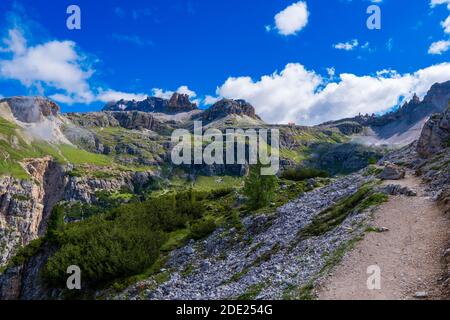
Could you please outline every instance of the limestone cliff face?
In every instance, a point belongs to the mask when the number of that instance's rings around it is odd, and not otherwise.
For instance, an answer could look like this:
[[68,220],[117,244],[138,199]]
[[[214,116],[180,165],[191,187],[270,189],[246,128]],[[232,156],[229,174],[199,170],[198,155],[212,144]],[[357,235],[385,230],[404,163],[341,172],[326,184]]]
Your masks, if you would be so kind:
[[67,176],[65,180],[65,184],[63,200],[70,202],[75,202],[77,201],[90,204],[96,202],[96,195],[97,191],[113,192],[119,190],[124,187],[133,192],[137,191],[136,189],[142,188],[153,179],[155,173],[151,172],[126,172],[110,178],[103,178],[101,179],[87,176],[83,177],[75,177]]
[[35,239],[44,232],[47,220],[55,203],[62,199],[64,180],[64,175],[63,170],[59,165],[55,164],[50,157],[26,160],[23,164],[24,167],[30,175],[30,179],[26,180],[22,180],[9,177],[0,177],[0,266],[3,266],[16,252],[19,247],[27,244],[31,241]]
[[50,117],[55,117],[59,114],[60,110],[59,106],[50,100],[46,98],[42,97],[13,97],[0,100],[0,103],[5,102],[9,105],[12,113],[17,120],[26,123],[33,123],[42,122],[45,118]]
[[67,114],[66,117],[74,124],[80,127],[85,128],[96,127],[100,128],[111,127],[121,127],[127,129],[145,129],[157,131],[163,128],[163,126],[152,114],[139,111],[117,111],[113,112],[95,112],[86,114],[72,113]]

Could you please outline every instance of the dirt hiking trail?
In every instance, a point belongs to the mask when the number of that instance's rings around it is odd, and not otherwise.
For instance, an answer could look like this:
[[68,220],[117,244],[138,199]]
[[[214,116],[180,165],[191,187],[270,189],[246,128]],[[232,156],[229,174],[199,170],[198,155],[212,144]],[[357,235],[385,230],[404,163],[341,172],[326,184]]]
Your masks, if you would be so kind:
[[[420,179],[411,175],[407,175],[406,179],[399,181],[388,181],[383,184],[397,184],[411,188],[418,193],[418,197],[393,196],[375,211],[373,225],[380,228],[386,228],[390,231],[379,233],[371,232],[348,253],[328,278],[324,280],[317,290],[318,298],[322,300],[377,300],[442,299],[444,295],[438,282],[443,273],[442,253],[449,238],[450,223],[440,210],[436,203],[425,196]],[[368,277],[367,268],[375,264],[381,268],[381,290],[369,290],[367,286]]]

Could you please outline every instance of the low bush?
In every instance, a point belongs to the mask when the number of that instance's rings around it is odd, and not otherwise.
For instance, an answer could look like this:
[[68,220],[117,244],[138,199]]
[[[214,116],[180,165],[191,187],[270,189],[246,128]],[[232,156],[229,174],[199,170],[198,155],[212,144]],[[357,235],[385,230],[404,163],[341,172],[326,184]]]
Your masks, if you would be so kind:
[[62,226],[63,209],[57,207],[54,211],[50,220],[47,237],[58,248],[56,252],[47,262],[43,271],[44,280],[52,287],[64,288],[67,277],[66,271],[68,266],[75,265],[79,266],[82,272],[83,286],[87,288],[96,288],[113,280],[132,276],[140,273],[152,266],[158,259],[161,247],[167,240],[169,233],[186,227],[189,223],[193,223],[193,233],[197,238],[211,232],[213,225],[208,219],[200,223],[194,223],[203,216],[203,205],[197,201],[195,192],[190,190],[185,192],[173,193],[158,197],[148,199],[142,202],[126,204],[102,214],[95,215],[85,220]]
[[326,209],[314,218],[312,222],[299,232],[300,240],[309,237],[322,235],[332,230],[343,222],[354,210],[359,209],[359,211],[365,210],[370,205],[380,200],[378,196],[373,196],[372,191],[372,187],[369,185],[363,185],[357,192],[350,196],[343,199],[333,206]]
[[287,180],[296,181],[301,181],[306,180],[312,178],[316,178],[318,177],[325,178],[329,176],[327,172],[313,168],[298,167],[294,168],[288,169],[282,172],[281,177],[282,178]]
[[275,197],[275,192],[278,185],[278,180],[276,176],[272,175],[262,175],[261,170],[262,166],[260,164],[251,166],[248,177],[246,178],[243,191],[248,200],[246,204],[249,209],[256,210],[268,206]]
[[192,239],[197,240],[202,239],[206,237],[216,230],[217,227],[215,221],[212,219],[205,219],[199,221],[195,223],[191,226],[191,231],[190,236]]
[[232,193],[234,189],[232,188],[221,188],[223,189],[218,189],[211,191],[208,197],[210,199],[215,200],[213,199],[218,199],[226,196]]
[[34,256],[41,250],[43,243],[43,239],[37,239],[32,241],[28,244],[29,245],[20,248],[17,253],[11,260],[8,264],[8,267],[18,266],[24,263],[30,258]]

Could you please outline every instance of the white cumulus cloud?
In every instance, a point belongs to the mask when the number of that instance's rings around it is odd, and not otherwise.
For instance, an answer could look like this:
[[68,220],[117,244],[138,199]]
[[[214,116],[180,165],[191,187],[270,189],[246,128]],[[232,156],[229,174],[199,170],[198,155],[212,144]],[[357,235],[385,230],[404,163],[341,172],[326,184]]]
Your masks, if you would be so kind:
[[169,99],[170,99],[175,92],[182,94],[186,94],[190,97],[189,98],[193,99],[197,97],[197,93],[194,91],[188,88],[188,86],[181,86],[176,90],[174,91],[166,90],[158,88],[153,88],[152,91],[153,96],[160,98]]
[[0,60],[0,78],[19,81],[25,87],[38,89],[42,95],[49,91],[57,92],[50,95],[53,100],[66,104],[83,103],[87,104],[98,101],[103,102],[108,102],[122,99],[131,100],[144,100],[147,95],[141,93],[137,94],[124,92],[101,88],[93,90],[89,82],[94,70],[85,64],[86,58],[76,50],[76,44],[72,41],[51,41],[40,44],[29,46],[20,29],[14,28],[9,30],[8,35],[3,41],[3,46],[0,47],[0,54],[8,56]]
[[[333,45],[334,48],[340,50],[350,51],[354,49],[359,46],[359,42],[357,39],[353,39],[352,41],[346,42],[336,43],[338,44]],[[367,42],[367,46],[369,45]]]
[[436,7],[434,6],[445,4],[447,5],[449,10],[450,10],[450,0],[431,0],[430,5],[432,7]]
[[312,125],[331,120],[354,116],[360,113],[372,113],[385,112],[400,103],[402,99],[410,99],[415,91],[419,96],[423,96],[434,83],[450,80],[450,63],[444,63],[419,70],[415,73],[402,75],[392,70],[384,70],[370,76],[362,76],[346,73],[340,74],[339,79],[333,83],[327,79],[297,63],[287,64],[283,71],[261,77],[259,80],[255,81],[249,77],[230,78],[217,90],[217,94],[221,97],[236,99],[245,99],[254,105],[258,114],[262,116],[265,121],[272,123],[282,123],[295,122],[301,124]]
[[2,42],[7,46],[1,50],[4,52],[9,52],[11,56],[10,59],[0,60],[0,75],[4,78],[17,80],[26,87],[30,87],[34,86],[41,87],[45,85],[64,92],[68,95],[70,99],[80,102],[88,103],[92,102],[95,98],[91,91],[87,81],[91,76],[93,71],[83,66],[83,57],[79,55],[75,49],[75,43],[71,41],[52,41],[34,46],[28,46],[26,41],[19,29],[11,29],[9,32],[9,37]]
[[294,35],[301,30],[306,26],[308,22],[309,14],[306,2],[300,1],[289,6],[275,16],[275,24],[276,28],[280,34],[286,36],[290,35]]
[[133,100],[138,101],[142,101],[146,99],[148,95],[147,95],[143,93],[136,94],[132,93],[128,93],[112,90],[111,89],[105,90],[99,89],[99,93],[97,95],[97,100],[103,102],[107,103],[113,101],[125,100],[129,101]]
[[432,43],[428,51],[429,54],[438,55],[440,55],[444,53],[450,49],[450,41],[442,40],[443,41],[439,41]]
[[209,106],[207,105],[212,105],[219,101],[220,101],[221,98],[220,97],[216,97],[209,95],[207,95],[203,100],[203,104]]

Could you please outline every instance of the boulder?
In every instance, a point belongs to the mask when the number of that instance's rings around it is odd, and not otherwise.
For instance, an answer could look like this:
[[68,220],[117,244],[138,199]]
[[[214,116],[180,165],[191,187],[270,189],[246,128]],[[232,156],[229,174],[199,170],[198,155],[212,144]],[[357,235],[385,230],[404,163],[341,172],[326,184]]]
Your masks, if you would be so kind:
[[378,189],[378,192],[384,193],[384,194],[396,196],[399,195],[404,195],[410,197],[412,197],[417,196],[417,192],[407,187],[403,187],[400,185],[391,185],[393,184],[389,185],[383,186]]
[[379,175],[378,177],[383,180],[400,180],[405,178],[406,173],[405,169],[402,168],[398,166],[392,164],[388,164]]

